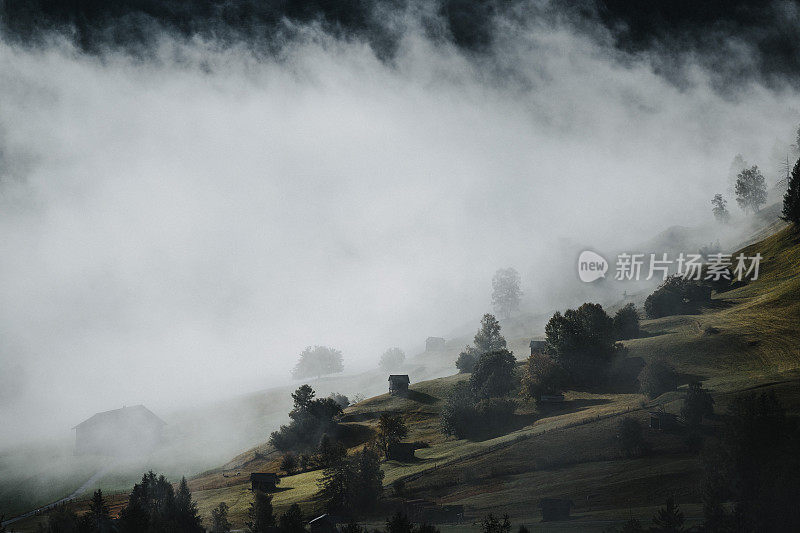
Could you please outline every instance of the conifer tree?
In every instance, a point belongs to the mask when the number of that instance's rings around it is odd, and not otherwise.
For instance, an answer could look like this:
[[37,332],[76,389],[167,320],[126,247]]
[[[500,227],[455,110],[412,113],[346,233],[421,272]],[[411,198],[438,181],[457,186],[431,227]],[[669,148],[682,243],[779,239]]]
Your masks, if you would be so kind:
[[788,189],[784,196],[784,200],[782,213],[782,217],[785,221],[800,225],[800,158],[792,170],[789,180]]
[[89,514],[92,528],[101,533],[104,533],[110,530],[110,525],[111,521],[109,509],[102,495],[102,491],[99,489],[93,493],[93,496],[90,502],[90,509]]
[[177,522],[182,531],[186,533],[203,532],[202,521],[199,515],[197,505],[193,499],[185,477],[182,477],[175,499],[176,505]]
[[248,521],[246,524],[250,533],[265,533],[276,526],[276,520],[274,514],[272,503],[272,496],[258,490],[255,491],[253,500],[248,511]]

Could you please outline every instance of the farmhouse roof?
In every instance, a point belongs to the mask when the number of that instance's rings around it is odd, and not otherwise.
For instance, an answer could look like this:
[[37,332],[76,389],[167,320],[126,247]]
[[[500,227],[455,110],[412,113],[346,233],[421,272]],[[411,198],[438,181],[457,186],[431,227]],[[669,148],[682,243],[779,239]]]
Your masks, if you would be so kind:
[[273,481],[280,478],[276,473],[264,473],[261,472],[257,473],[250,473],[250,480],[261,481]]
[[410,379],[408,375],[390,375],[388,379],[388,381],[395,382],[403,382],[410,383]]
[[75,429],[101,424],[135,423],[146,422],[164,425],[167,424],[151,411],[142,405],[133,406],[102,412],[96,414],[72,428]]

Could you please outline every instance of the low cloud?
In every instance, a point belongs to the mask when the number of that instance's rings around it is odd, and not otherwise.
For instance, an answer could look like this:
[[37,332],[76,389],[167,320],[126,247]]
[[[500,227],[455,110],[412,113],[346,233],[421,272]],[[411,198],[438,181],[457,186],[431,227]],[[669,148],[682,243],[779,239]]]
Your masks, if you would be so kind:
[[618,249],[644,241],[671,225],[707,224],[712,194],[724,191],[731,159],[738,153],[766,168],[768,184],[780,177],[775,146],[788,148],[800,117],[796,92],[752,83],[730,95],[717,92],[703,67],[687,65],[688,84],[678,86],[656,73],[646,56],[620,62],[617,50],[568,26],[524,20],[503,25],[489,52],[481,57],[430,37],[409,20],[392,61],[377,58],[372,48],[358,39],[339,39],[311,26],[277,57],[254,54],[245,46],[163,37],[152,58],[142,59],[111,50],[89,56],[57,36],[37,48],[0,42],[0,244],[0,366],[19,390],[0,396],[4,434],[33,436],[62,432],[94,412],[142,402],[155,411],[285,382],[298,353],[307,345],[324,344],[343,350],[347,372],[374,366],[386,346],[400,346],[413,353],[428,335],[444,335],[488,310],[491,277],[498,267],[515,266],[522,274],[527,308],[542,314],[563,306],[577,279],[569,249]]

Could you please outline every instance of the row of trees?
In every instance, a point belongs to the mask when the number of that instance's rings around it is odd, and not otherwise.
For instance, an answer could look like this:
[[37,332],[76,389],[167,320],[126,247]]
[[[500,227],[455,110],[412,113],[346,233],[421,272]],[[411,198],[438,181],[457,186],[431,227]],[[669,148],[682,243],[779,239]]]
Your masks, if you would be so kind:
[[[614,356],[623,349],[617,340],[636,338],[640,333],[639,316],[633,304],[626,305],[611,318],[599,304],[585,303],[577,309],[569,309],[563,314],[557,311],[547,323],[545,348],[539,353],[532,354],[524,367],[521,383],[523,395],[538,400],[542,394],[552,394],[569,385],[583,386],[596,384],[603,379]],[[461,373],[471,373],[469,382],[456,387],[446,400],[443,415],[443,424],[447,433],[463,437],[470,433],[461,429],[462,425],[468,428],[470,417],[487,418],[491,417],[501,423],[509,419],[513,401],[487,401],[506,397],[519,386],[515,372],[516,360],[506,348],[506,342],[500,332],[502,327],[493,315],[485,314],[472,343],[459,354],[456,365]]]
[[[737,155],[732,166],[739,171],[735,178],[734,189],[737,204],[745,212],[758,212],[761,206],[765,204],[767,199],[766,183],[763,175],[757,166],[748,166],[741,156]],[[786,171],[788,184],[783,200],[782,218],[790,223],[800,224],[800,158],[791,170],[787,159]],[[727,201],[722,194],[716,194],[711,201],[712,205],[712,212],[717,221],[727,224],[731,217],[727,207]]]
[[[249,533],[306,533],[303,512],[296,503],[291,505],[286,512],[276,517],[272,503],[272,496],[261,491],[256,491],[253,495],[253,499],[248,510],[246,526]],[[226,502],[221,502],[211,512],[211,533],[230,533],[232,526],[228,518],[230,509]]]
[[128,498],[127,504],[122,510],[116,524],[112,521],[107,504],[100,489],[95,491],[89,505],[89,511],[79,516],[65,505],[58,506],[48,514],[47,526],[42,529],[49,533],[108,533],[112,532],[131,533],[200,533],[205,532],[196,504],[192,497],[185,478],[182,478],[177,490],[162,474],[158,476],[151,471],[143,475],[140,483],[135,484]]
[[[100,489],[94,492],[89,505],[89,511],[80,516],[63,504],[58,506],[49,513],[46,527],[40,525],[40,530],[50,533],[110,533],[118,530],[113,528],[109,508]],[[200,524],[196,506],[185,509],[185,518],[189,518],[188,522]],[[188,528],[175,531],[187,532],[204,531],[201,529]],[[176,504],[168,510],[173,516],[177,514]],[[180,495],[185,486],[185,479],[182,481]],[[5,528],[0,527],[0,533],[5,533]],[[0,522],[4,519],[0,515]],[[189,503],[193,503],[189,497]]]

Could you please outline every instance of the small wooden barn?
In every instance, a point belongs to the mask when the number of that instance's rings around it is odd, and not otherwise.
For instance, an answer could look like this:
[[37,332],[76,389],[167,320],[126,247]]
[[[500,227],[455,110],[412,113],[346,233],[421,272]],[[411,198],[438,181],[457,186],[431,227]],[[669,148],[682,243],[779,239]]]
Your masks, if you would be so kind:
[[428,337],[426,340],[426,352],[444,351],[445,347],[445,339],[440,337]]
[[258,473],[250,473],[251,491],[272,492],[276,490],[276,486],[280,483],[280,477],[275,473],[268,473],[262,472]]
[[531,355],[538,353],[543,353],[543,351],[546,346],[546,340],[531,340],[530,345]]
[[539,403],[562,403],[565,401],[565,397],[563,393],[559,392],[558,393],[546,394],[542,394],[539,399]]
[[667,430],[677,427],[678,425],[677,415],[659,410],[659,411],[650,411],[650,417],[649,428],[660,431]]
[[404,461],[411,461],[415,459],[415,451],[416,447],[415,443],[410,443],[398,442],[389,444],[388,449],[388,458],[393,460]]
[[390,375],[388,379],[389,383],[389,393],[393,395],[398,394],[404,394],[408,392],[409,385],[410,383],[410,379],[408,375]]

